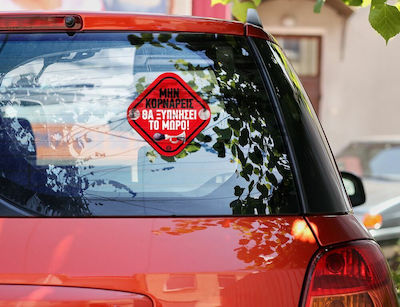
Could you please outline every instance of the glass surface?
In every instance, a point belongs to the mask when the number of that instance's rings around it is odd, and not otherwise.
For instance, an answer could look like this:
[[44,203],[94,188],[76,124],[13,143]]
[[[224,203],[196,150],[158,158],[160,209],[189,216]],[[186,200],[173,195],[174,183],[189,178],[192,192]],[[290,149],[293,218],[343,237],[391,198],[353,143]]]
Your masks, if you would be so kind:
[[272,82],[273,87],[279,102],[286,125],[287,130],[292,143],[295,157],[298,167],[299,175],[304,192],[305,209],[306,213],[341,213],[348,212],[351,208],[333,157],[322,128],[300,81],[280,47],[275,44],[258,39],[254,39]]
[[[252,215],[294,213],[299,211],[291,170],[277,123],[259,73],[244,37],[218,35],[153,33],[80,33],[72,35],[54,34],[12,34],[0,36],[0,96],[0,197],[10,205],[7,209],[0,207],[0,215],[12,215],[13,206],[35,215],[56,216],[214,215]],[[212,114],[210,123],[181,153],[172,157],[160,156],[129,124],[126,116],[129,105],[159,76],[166,72],[176,73],[209,105]]]

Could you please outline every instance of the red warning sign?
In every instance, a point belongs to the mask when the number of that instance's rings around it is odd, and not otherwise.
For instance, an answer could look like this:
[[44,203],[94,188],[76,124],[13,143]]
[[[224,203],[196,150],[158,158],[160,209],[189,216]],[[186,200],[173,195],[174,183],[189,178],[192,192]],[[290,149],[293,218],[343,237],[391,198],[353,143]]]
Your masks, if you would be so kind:
[[164,73],[157,78],[139,97],[132,102],[127,111],[128,119],[131,126],[160,154],[166,156],[172,156],[176,155],[180,152],[208,125],[211,115],[210,109],[207,103],[199,97],[187,83],[177,75],[173,73]]

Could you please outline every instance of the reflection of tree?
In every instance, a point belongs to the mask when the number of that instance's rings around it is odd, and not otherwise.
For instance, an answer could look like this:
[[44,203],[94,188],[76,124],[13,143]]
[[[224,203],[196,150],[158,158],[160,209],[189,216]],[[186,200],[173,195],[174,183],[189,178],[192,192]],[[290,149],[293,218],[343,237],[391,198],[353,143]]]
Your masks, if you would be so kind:
[[[177,236],[184,235],[198,231],[202,231],[211,228],[228,228],[237,230],[240,234],[235,251],[238,259],[242,261],[246,264],[248,269],[258,269],[275,266],[288,266],[287,259],[284,255],[287,251],[296,250],[296,246],[307,244],[315,244],[315,240],[309,228],[303,219],[287,218],[266,218],[262,219],[246,218],[200,218],[196,219],[178,219],[173,221],[175,227],[162,227],[153,233],[160,235],[170,235]],[[292,245],[292,248],[287,248]]]
[[[127,39],[138,51],[145,46],[172,50],[183,57],[172,60],[171,66],[181,73],[190,77],[188,83],[207,102],[217,110],[213,116],[214,124],[209,126],[190,144],[180,153],[174,157],[160,157],[170,163],[196,153],[202,148],[221,158],[231,159],[240,165],[237,175],[240,180],[231,193],[237,198],[230,203],[233,215],[242,215],[292,213],[297,211],[297,203],[292,176],[279,129],[275,121],[275,116],[267,100],[265,90],[250,51],[244,39],[232,36],[187,34],[172,35],[167,33],[158,34],[144,33],[140,35],[128,34]],[[88,189],[104,185],[112,185],[115,189],[127,192],[133,197],[137,194],[120,182],[109,180],[89,180],[92,172],[89,162],[91,158],[73,160],[73,165],[61,166],[36,167],[34,163],[27,161],[26,151],[22,151],[20,156],[14,158],[13,163],[18,164],[22,175],[11,182],[22,182],[24,194],[17,199],[25,199],[17,202],[24,204],[28,202],[40,212],[52,215],[90,215]],[[189,50],[205,59],[204,64],[191,63],[185,56]],[[65,102],[65,98],[54,89],[50,93],[54,102],[62,106]],[[143,91],[151,80],[141,77],[135,85],[137,92]],[[26,140],[9,139],[3,145],[10,153],[14,151],[11,144],[23,144]],[[74,151],[82,151],[86,140],[74,139]],[[9,129],[2,133],[9,138],[17,135],[12,124],[6,125]],[[84,114],[70,114],[75,117],[89,118],[93,114],[93,110],[86,110]],[[27,173],[36,178],[33,185],[26,179],[20,180]],[[158,155],[151,149],[146,155],[153,162]],[[64,55],[59,58],[52,58],[51,64],[66,60]],[[11,123],[18,123],[19,118],[10,118]],[[9,98],[17,96],[10,88]],[[68,130],[67,124],[59,124]],[[7,195],[6,191],[1,195]]]
[[[213,133],[209,133],[208,129],[199,134],[194,142],[178,155],[174,157],[161,157],[166,161],[173,162],[199,150],[201,146],[213,150],[221,159],[231,155],[242,166],[238,174],[248,182],[245,186],[236,185],[233,192],[237,199],[230,203],[233,214],[241,214],[250,215],[257,214],[295,212],[297,208],[290,207],[297,204],[294,193],[293,180],[286,154],[283,153],[283,145],[279,129],[274,121],[275,115],[266,100],[266,94],[257,69],[251,59],[251,53],[242,41],[230,36],[209,35],[200,39],[198,35],[182,34],[173,37],[169,34],[163,34],[156,36],[150,34],[128,35],[129,42],[139,48],[147,44],[155,47],[164,48],[170,47],[180,51],[184,47],[213,61],[212,65],[195,65],[184,59],[178,59],[173,61],[175,68],[184,75],[190,75],[189,85],[201,95],[203,99],[211,105],[215,105],[222,111],[214,116]],[[144,90],[148,84],[144,84],[146,78],[141,78],[136,88],[140,91]],[[147,155],[154,160],[156,153],[151,150]],[[225,118],[220,119],[221,114],[225,114]]]
[[[116,181],[103,179],[91,180],[93,166],[84,164],[86,159],[75,159],[66,161],[69,165],[58,166],[50,164],[46,166],[37,165],[37,151],[36,142],[31,125],[26,119],[11,117],[7,118],[0,114],[0,146],[1,150],[0,163],[0,195],[12,203],[36,214],[52,216],[87,216],[92,214],[89,208],[91,202],[85,192],[90,188],[97,186],[110,185],[117,189],[126,191],[133,196],[137,195],[126,186]],[[3,107],[15,106],[16,102],[6,100],[1,103]],[[68,146],[68,140],[60,140],[55,147],[64,145]],[[76,141],[75,150],[82,150],[82,144]],[[72,128],[64,124],[63,130],[67,131]],[[57,148],[52,152],[57,157]],[[99,202],[94,204],[102,205]]]

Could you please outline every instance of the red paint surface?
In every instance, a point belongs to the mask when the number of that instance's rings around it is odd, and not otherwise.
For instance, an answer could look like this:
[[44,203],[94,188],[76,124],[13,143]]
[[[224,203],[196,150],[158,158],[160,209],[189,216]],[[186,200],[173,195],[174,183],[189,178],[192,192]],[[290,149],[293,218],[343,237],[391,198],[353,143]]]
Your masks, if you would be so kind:
[[[239,22],[198,17],[169,16],[119,13],[99,12],[94,13],[82,12],[51,12],[29,13],[1,12],[0,17],[8,18],[11,16],[25,17],[48,16],[78,15],[82,18],[83,26],[80,30],[67,30],[71,32],[78,31],[98,30],[101,31],[105,30],[116,31],[151,31],[156,32],[160,31],[175,32],[188,32],[211,33],[238,35],[246,35],[270,40],[274,41],[271,35],[265,32],[260,28],[250,25],[245,25]],[[60,29],[53,27],[50,22],[47,31],[60,31]],[[0,32],[9,32],[14,30],[1,28]],[[41,23],[40,31],[46,31],[46,29]],[[39,30],[32,27],[32,31]]]
[[[305,274],[311,258],[319,247],[312,233],[317,235],[318,241],[323,246],[351,240],[370,238],[368,233],[351,215],[307,217],[308,225],[302,217],[185,218],[94,218],[80,219],[6,218],[0,219],[0,284],[14,284],[82,287],[115,290],[144,294],[152,297],[156,306],[172,306],[194,303],[210,306],[259,306],[268,302],[268,306],[298,306]],[[244,35],[244,25],[240,23],[197,18],[118,14],[82,13],[83,30],[154,31],[199,32]],[[249,30],[248,35],[257,37],[264,36],[260,30]]]
[[[212,33],[239,35],[245,35],[244,24],[240,22],[196,17],[167,16],[159,15],[130,14],[122,13],[96,12],[98,13],[78,12],[49,12],[31,13],[2,12],[0,18],[1,25],[1,17],[5,18],[16,17],[57,16],[78,15],[82,18],[83,26],[79,31],[96,30],[127,31],[154,31],[189,32]],[[249,36],[255,36],[264,38],[265,34],[263,30],[250,26],[247,31]],[[58,25],[56,29],[49,21],[48,31],[60,30]],[[40,31],[47,31],[41,22]],[[0,31],[7,31],[7,29],[2,28]],[[32,31],[39,30],[32,27]],[[8,31],[13,31],[11,27]],[[69,29],[69,31],[78,31]],[[267,33],[266,37],[270,37]]]
[[[53,30],[77,30],[81,29],[82,21],[80,17],[76,15],[66,14],[48,14],[44,15],[40,14],[31,14],[28,18],[28,15],[22,15],[13,13],[15,14],[0,14],[0,31],[12,29],[12,30],[31,31],[45,30],[50,28]],[[66,15],[67,16],[74,19],[75,23],[70,28],[66,27],[64,19]]]
[[3,251],[0,255],[0,284],[59,285],[106,289],[131,292],[148,295],[158,304],[166,306],[195,302],[210,306],[256,306],[268,300],[268,306],[297,306],[306,269],[312,255],[319,246],[305,233],[309,233],[309,228],[297,226],[305,220],[297,217],[248,218],[112,218],[70,219],[17,218],[0,219],[0,245]]
[[347,241],[355,240],[360,239],[370,239],[372,238],[370,234],[356,219],[353,215],[349,214],[348,215],[314,216],[309,216],[305,218],[310,222],[315,225],[318,231],[318,240],[320,245],[325,246]]
[[68,287],[13,285],[0,285],[0,306],[25,306],[67,307],[72,306],[76,307],[99,306],[103,307],[122,306],[131,307],[135,306],[142,307],[149,307],[153,306],[151,299],[145,296],[126,292],[91,289]]
[[[131,30],[138,31],[154,31],[191,32],[214,33],[240,35],[244,35],[244,25],[239,22],[211,19],[196,17],[189,17],[154,15],[120,13],[98,12],[94,13],[84,12],[59,12],[19,13],[11,12],[9,13],[1,13],[1,16],[18,16],[22,17],[37,16],[67,15],[76,14],[82,17],[83,22],[83,26],[81,30],[104,30],[127,31]],[[51,27],[49,24],[49,31],[52,31]],[[40,31],[45,31],[42,27]]]
[[211,113],[209,106],[184,80],[176,74],[172,73],[164,73],[153,82],[132,102],[127,111],[127,116],[129,124],[160,154],[166,156],[174,156],[178,154],[207,126],[210,121]]
[[245,27],[245,35],[248,36],[259,38],[271,41],[277,43],[275,39],[269,33],[265,32],[262,28],[248,24],[246,24]]
[[204,18],[169,16],[159,16],[127,14],[91,13],[93,14],[86,13],[88,14],[80,14],[83,19],[83,30],[126,30],[149,31],[155,31],[194,32],[227,34],[242,35],[244,31],[243,24],[238,22],[215,20]]

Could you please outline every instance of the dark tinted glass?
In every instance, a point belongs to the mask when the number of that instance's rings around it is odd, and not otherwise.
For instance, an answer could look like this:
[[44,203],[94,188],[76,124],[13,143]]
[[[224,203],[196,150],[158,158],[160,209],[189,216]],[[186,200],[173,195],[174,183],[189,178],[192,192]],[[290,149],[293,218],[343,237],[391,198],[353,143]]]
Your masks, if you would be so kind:
[[[0,202],[2,215],[20,214],[21,210],[37,215],[57,216],[233,215],[294,214],[299,210],[291,169],[277,123],[259,73],[245,38],[221,35],[150,33],[80,33],[72,36],[65,34],[13,34],[0,36],[1,105],[0,110]],[[167,157],[159,154],[129,125],[126,114],[129,106],[157,77],[166,72],[175,73],[210,106],[211,119],[207,127],[177,156]],[[180,141],[176,136],[170,142]]]
[[265,64],[281,107],[285,121],[292,143],[304,192],[306,211],[310,213],[324,213],[347,212],[350,208],[344,188],[333,157],[317,117],[307,96],[296,74],[280,48],[275,44],[259,39],[254,39]]

